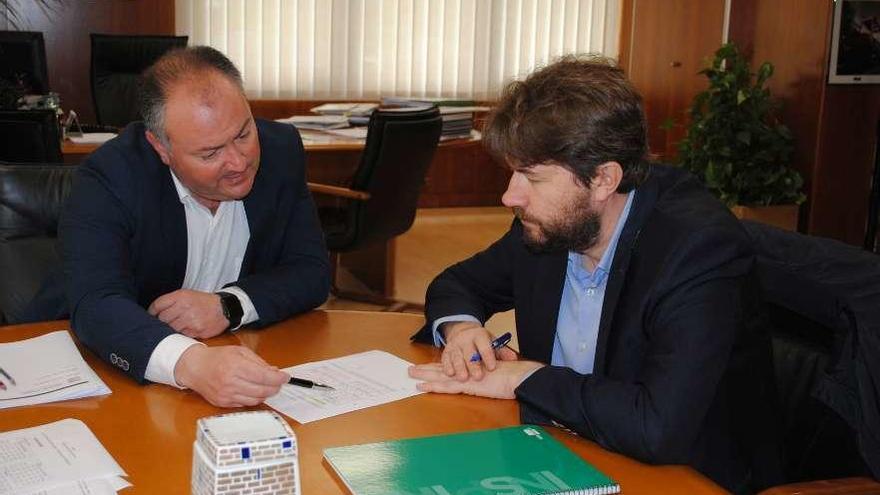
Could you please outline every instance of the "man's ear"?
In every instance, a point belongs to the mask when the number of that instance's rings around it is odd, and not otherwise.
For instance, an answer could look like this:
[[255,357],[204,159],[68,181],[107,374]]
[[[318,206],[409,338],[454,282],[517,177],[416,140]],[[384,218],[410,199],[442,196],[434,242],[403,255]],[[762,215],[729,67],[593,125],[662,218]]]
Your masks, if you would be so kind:
[[596,173],[591,182],[592,193],[597,201],[603,201],[616,192],[619,185],[622,180],[623,172],[622,167],[617,161],[610,161],[599,165],[596,169]]
[[153,133],[149,130],[146,130],[145,133],[146,138],[153,148],[157,153],[159,155],[162,162],[167,165],[170,165],[170,153],[168,149],[158,137]]

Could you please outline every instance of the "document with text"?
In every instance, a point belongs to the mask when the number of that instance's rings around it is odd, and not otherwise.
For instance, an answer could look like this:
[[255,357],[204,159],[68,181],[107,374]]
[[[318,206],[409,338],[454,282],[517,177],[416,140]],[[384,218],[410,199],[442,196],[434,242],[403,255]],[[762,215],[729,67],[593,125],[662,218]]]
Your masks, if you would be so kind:
[[0,344],[0,409],[18,406],[23,406],[107,394],[112,392],[88,365],[82,357],[68,332],[61,330],[25,340]]
[[332,386],[333,390],[284,385],[279,393],[265,401],[267,405],[301,423],[306,423],[369,407],[380,405],[420,394],[416,387],[418,381],[409,377],[406,370],[412,364],[387,352],[375,350],[332,359],[304,364],[282,369],[292,376]]
[[0,433],[0,495],[46,494],[51,495],[65,493],[110,494],[131,485],[119,477],[127,475],[83,422],[75,419],[63,420],[35,427]]

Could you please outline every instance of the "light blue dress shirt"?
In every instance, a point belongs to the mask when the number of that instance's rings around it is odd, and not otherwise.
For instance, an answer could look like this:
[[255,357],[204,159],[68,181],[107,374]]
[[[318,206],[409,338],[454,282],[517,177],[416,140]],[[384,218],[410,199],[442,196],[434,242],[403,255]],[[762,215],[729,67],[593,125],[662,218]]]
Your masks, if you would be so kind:
[[[632,191],[628,195],[624,208],[621,213],[607,247],[596,267],[591,272],[583,265],[583,255],[569,250],[565,281],[558,315],[556,332],[551,361],[551,365],[568,367],[582,374],[587,374],[593,371],[598,335],[598,331],[608,276],[620,236],[629,214],[636,191]],[[443,322],[466,321],[480,322],[473,315],[449,315],[438,319],[433,324],[434,342],[436,346],[445,345],[438,329]]]
[[628,198],[606,249],[595,268],[590,272],[584,265],[584,255],[569,250],[565,281],[559,311],[551,361],[551,365],[568,367],[582,374],[592,373],[594,364],[601,314],[608,277],[621,232],[627,220],[634,196],[634,191],[628,194]]

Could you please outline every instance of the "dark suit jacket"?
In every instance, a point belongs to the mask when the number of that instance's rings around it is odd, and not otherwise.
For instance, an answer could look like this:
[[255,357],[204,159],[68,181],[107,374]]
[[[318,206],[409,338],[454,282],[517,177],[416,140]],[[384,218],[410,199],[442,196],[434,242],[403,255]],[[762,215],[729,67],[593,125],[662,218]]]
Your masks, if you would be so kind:
[[[181,288],[185,274],[187,255],[187,229],[184,209],[173,183],[169,167],[163,164],[144,136],[144,125],[137,123],[129,125],[120,136],[98,149],[81,165],[59,226],[66,292],[72,327],[83,344],[142,383],[149,358],[156,345],[175,330],[144,311],[157,297]],[[261,154],[260,166],[251,191],[243,200],[251,235],[236,285],[249,295],[260,317],[255,326],[264,326],[317,306],[326,299],[329,289],[329,264],[315,208],[305,182],[305,155],[299,135],[292,126],[257,120]]]
[[[753,444],[760,441],[770,417],[762,408],[771,382],[769,345],[750,315],[757,302],[750,280],[754,257],[748,239],[736,219],[691,176],[671,167],[653,166],[648,181],[638,188],[630,214],[621,234],[609,275],[600,322],[594,372],[583,376],[566,367],[544,366],[516,388],[523,422],[556,423],[613,450],[649,463],[689,463],[728,489],[745,490]],[[429,322],[415,339],[430,342],[432,321],[447,315],[469,313],[484,322],[494,313],[515,308],[518,337],[522,358],[550,363],[567,262],[567,253],[533,254],[523,245],[521,224],[516,220],[508,233],[488,249],[446,270],[428,287],[426,315]],[[747,421],[760,421],[753,428]]]

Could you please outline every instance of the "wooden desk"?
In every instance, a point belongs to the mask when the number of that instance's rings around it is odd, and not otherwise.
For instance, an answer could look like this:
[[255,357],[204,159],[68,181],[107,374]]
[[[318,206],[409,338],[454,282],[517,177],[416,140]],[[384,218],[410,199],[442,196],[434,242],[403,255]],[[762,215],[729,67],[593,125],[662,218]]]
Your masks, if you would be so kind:
[[[213,407],[195,394],[162,385],[138,386],[128,378],[87,351],[82,351],[86,360],[113,391],[112,395],[22,408],[0,410],[0,430],[20,429],[72,417],[84,421],[127,473],[134,486],[123,494],[188,493],[196,418],[232,411]],[[322,456],[323,449],[328,447],[507,426],[518,424],[518,408],[515,401],[428,394],[303,425],[289,419],[299,441],[302,484],[304,495],[348,493]],[[280,367],[374,349],[384,349],[412,362],[425,362],[438,358],[438,352],[426,346],[411,344],[407,338],[424,322],[419,315],[341,311],[315,311],[260,331],[246,330],[216,338],[209,343],[215,345],[240,343],[251,348],[270,363]],[[626,495],[645,493],[659,494],[666,493],[712,494],[725,492],[690,468],[679,466],[648,466],[606,451],[593,443],[548,427],[557,438],[575,452],[618,481]],[[27,338],[67,327],[64,321],[0,328],[0,341],[5,342]]]

